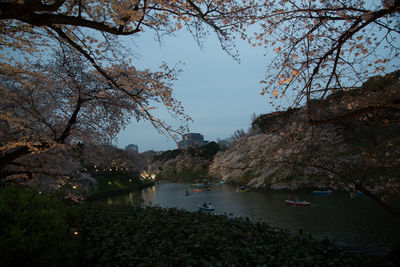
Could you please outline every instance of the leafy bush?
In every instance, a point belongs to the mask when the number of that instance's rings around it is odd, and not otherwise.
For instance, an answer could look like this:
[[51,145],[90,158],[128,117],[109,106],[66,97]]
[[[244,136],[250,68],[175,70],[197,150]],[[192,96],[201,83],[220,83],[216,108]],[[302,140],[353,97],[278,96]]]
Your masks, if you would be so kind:
[[227,216],[221,215],[217,216],[201,212],[192,212],[176,209],[166,209],[158,207],[122,206],[88,206],[84,212],[83,223],[82,250],[86,252],[82,256],[80,264],[84,266],[264,266],[372,266],[385,266],[385,262],[375,262],[371,259],[343,251],[328,240],[318,241],[308,235],[301,233],[295,235],[260,222],[254,223],[247,219],[237,218],[233,219]]
[[183,168],[178,171],[178,170],[174,169],[171,171],[164,172],[160,173],[157,177],[157,179],[163,180],[176,181],[183,179],[188,180],[192,180],[194,176],[195,177],[199,177],[211,179],[213,178],[209,176],[208,170],[205,166],[204,168],[197,168],[196,170],[192,168]]
[[97,182],[97,189],[96,193],[111,191],[129,189],[138,189],[146,186],[147,185],[152,185],[155,183],[147,181],[144,181],[139,178],[138,174],[122,173],[112,173],[108,174],[96,175],[94,177]]
[[199,147],[197,146],[192,146],[188,147],[185,151],[183,150],[178,149],[174,150],[169,150],[164,152],[158,156],[154,157],[154,161],[165,161],[173,159],[182,154],[188,155],[192,157],[201,157],[208,160],[212,160],[216,153],[220,150],[220,145],[215,142],[212,141],[205,145]]
[[396,71],[392,72],[383,76],[379,76],[381,75],[371,77],[365,82],[363,83],[362,87],[365,89],[373,91],[384,89],[399,82],[400,76],[400,69]]
[[259,128],[262,132],[278,131],[283,128],[293,114],[294,114],[301,109],[299,108],[291,108],[286,111],[278,111],[266,114],[259,115],[252,123],[252,128]]
[[174,149],[176,150],[169,150],[164,152],[159,155],[154,157],[154,161],[164,161],[172,159],[174,159],[179,155],[183,153],[183,151],[179,149]]
[[215,142],[212,141],[205,145],[200,147],[189,147],[187,151],[187,153],[193,157],[197,156],[200,157],[207,159],[212,160],[216,153],[220,150],[220,145]]
[[399,82],[400,76],[400,70],[398,70],[387,74],[384,76],[376,75],[378,76],[373,76],[369,78],[363,83],[361,87],[352,89],[348,91],[344,90],[337,90],[333,92],[327,96],[326,100],[339,100],[345,96],[356,96],[365,94],[365,92],[372,92],[386,89],[395,84]]
[[71,226],[76,225],[78,209],[66,203],[59,197],[31,190],[16,188],[0,188],[0,266],[72,266],[73,262],[73,257],[77,243],[71,231]]

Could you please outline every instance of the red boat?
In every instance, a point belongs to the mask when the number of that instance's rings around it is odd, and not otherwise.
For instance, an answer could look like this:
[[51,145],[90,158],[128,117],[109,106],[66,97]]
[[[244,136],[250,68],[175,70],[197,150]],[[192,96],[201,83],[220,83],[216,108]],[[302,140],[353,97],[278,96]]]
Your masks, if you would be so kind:
[[304,201],[299,201],[285,200],[285,202],[287,205],[296,206],[309,206],[310,204],[310,202]]
[[203,192],[205,190],[201,189],[194,189],[193,192]]
[[209,191],[212,189],[210,188],[206,188],[204,189],[193,189],[193,192],[202,192]]

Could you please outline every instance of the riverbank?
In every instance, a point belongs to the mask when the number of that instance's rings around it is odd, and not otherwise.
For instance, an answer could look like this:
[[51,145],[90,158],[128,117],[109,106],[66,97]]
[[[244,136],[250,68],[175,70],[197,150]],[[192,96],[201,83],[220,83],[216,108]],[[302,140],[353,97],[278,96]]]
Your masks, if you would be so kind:
[[392,266],[387,258],[379,257],[373,257],[347,252],[327,240],[319,241],[304,233],[291,234],[282,229],[271,227],[263,222],[252,222],[247,219],[237,218],[233,219],[223,215],[213,215],[202,212],[193,212],[172,208],[167,209],[155,206],[142,207],[138,206],[116,206],[103,205],[85,207],[82,229],[81,245],[85,250],[82,264],[87,266],[118,265],[124,266],[133,265],[154,266],[168,265],[173,266],[218,266],[254,266],[258,265],[281,266]]
[[[320,240],[327,238],[334,241],[339,246],[349,248],[356,248],[360,251],[381,254],[387,254],[397,243],[400,232],[398,228],[398,220],[377,205],[366,196],[356,195],[353,199],[349,193],[337,192],[327,195],[314,195],[312,190],[284,191],[266,190],[252,190],[242,193],[236,193],[236,186],[227,184],[223,185],[212,185],[210,191],[198,193],[189,191],[189,196],[185,193],[193,182],[176,183],[172,182],[159,182],[153,187],[145,189],[135,195],[137,199],[143,200],[145,205],[158,205],[165,208],[175,207],[193,212],[198,211],[198,205],[207,202],[211,202],[215,209],[214,213],[218,215],[228,214],[233,217],[246,217],[255,222],[262,220],[271,226],[285,229],[296,234],[300,229]],[[126,204],[135,203],[131,193],[103,200],[103,203],[114,204]],[[311,202],[309,207],[293,207],[285,205],[285,201],[288,197],[292,199],[297,198]]]
[[1,217],[0,240],[0,264],[6,266],[163,266],[234,266],[254,266],[258,265],[281,266],[394,266],[387,257],[374,257],[345,251],[327,240],[319,241],[304,233],[294,234],[282,229],[274,227],[262,222],[253,222],[248,219],[230,217],[201,212],[191,212],[174,208],[162,208],[157,206],[107,205],[92,202],[78,205],[63,200],[58,196],[18,188],[0,189],[0,213]]
[[97,182],[97,187],[96,191],[92,192],[87,196],[86,200],[93,201],[109,197],[111,197],[140,190],[154,185],[155,184],[154,180],[144,180],[139,178],[137,174],[125,173],[111,173],[107,174],[95,175],[93,177]]

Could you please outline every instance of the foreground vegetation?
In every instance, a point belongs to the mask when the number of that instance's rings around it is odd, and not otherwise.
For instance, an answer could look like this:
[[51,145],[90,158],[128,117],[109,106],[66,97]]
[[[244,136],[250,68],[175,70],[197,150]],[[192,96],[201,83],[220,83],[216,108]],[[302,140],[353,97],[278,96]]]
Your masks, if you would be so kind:
[[55,195],[42,193],[39,191],[16,188],[0,188],[0,266],[73,266],[77,249],[78,240],[76,234],[80,216],[80,208],[74,204],[63,199],[61,194]]
[[308,235],[303,234],[293,235],[281,229],[273,228],[264,223],[239,218],[233,219],[226,216],[218,216],[200,212],[191,213],[183,210],[136,206],[112,206],[96,204],[84,204],[77,206],[65,201],[61,197],[17,188],[1,189],[0,204],[1,227],[0,232],[0,265],[5,266],[128,266],[254,266],[258,265],[283,266],[392,266],[388,259],[373,258],[347,252],[337,247],[328,240],[318,241]]

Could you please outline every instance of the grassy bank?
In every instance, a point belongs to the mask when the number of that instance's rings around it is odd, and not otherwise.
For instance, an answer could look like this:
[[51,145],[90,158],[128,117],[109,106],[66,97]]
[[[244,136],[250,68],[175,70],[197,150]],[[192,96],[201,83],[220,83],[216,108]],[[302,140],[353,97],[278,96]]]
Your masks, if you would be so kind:
[[80,207],[68,201],[64,200],[62,194],[50,194],[43,192],[18,188],[0,188],[0,266],[75,266],[76,262],[76,253],[78,246],[78,240],[77,236],[81,214]]
[[195,171],[192,169],[188,168],[184,168],[178,171],[176,170],[170,171],[166,171],[162,172],[159,174],[157,179],[160,180],[180,181],[185,180],[191,181],[207,179],[212,179],[214,178],[210,176],[208,172],[208,169],[202,169]]
[[116,195],[133,191],[148,187],[154,185],[154,181],[150,180],[141,180],[137,174],[121,173],[111,173],[109,174],[94,175],[93,178],[95,178],[97,182],[97,187],[96,191],[89,195],[88,198],[90,200]]
[[264,223],[238,218],[234,219],[224,216],[200,212],[191,212],[175,209],[166,209],[158,207],[126,206],[113,206],[88,203],[77,206],[57,196],[16,188],[0,189],[0,248],[2,252],[0,256],[0,265],[5,266],[264,266],[394,266],[387,258],[378,258],[346,252],[327,240],[318,241],[310,236],[302,234],[294,235],[281,229],[273,228]]
[[328,241],[318,241],[308,235],[293,235],[281,229],[273,228],[264,223],[255,223],[245,219],[231,219],[225,216],[218,216],[200,212],[193,213],[176,209],[166,209],[158,207],[110,206],[89,206],[85,209],[82,227],[81,245],[85,252],[81,257],[83,265],[96,266],[109,266],[113,265],[126,266],[257,266],[261,265],[276,266],[390,266],[389,262],[382,258],[372,258],[346,252]]

